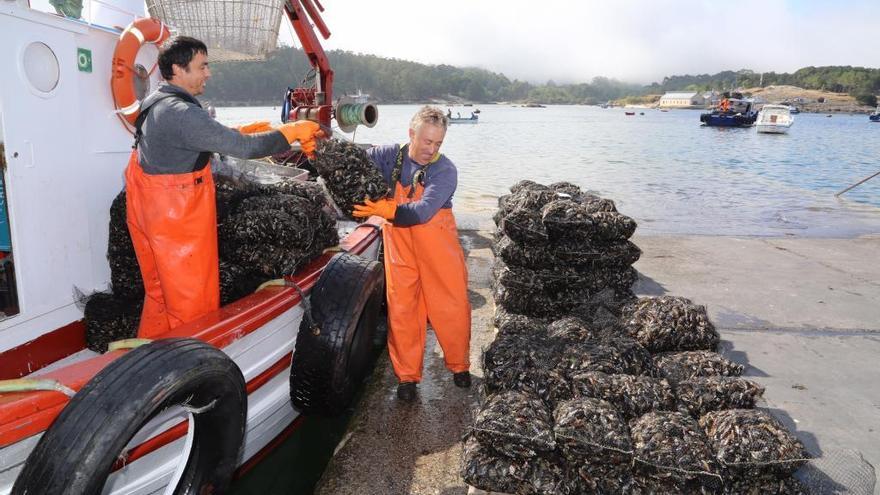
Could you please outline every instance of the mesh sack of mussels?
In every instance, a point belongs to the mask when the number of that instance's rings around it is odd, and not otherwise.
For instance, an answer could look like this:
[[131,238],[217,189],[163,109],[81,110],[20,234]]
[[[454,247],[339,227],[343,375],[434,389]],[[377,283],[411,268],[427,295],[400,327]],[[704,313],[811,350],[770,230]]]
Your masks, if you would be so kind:
[[609,242],[629,239],[633,234],[637,226],[633,219],[616,211],[610,211],[596,210],[595,206],[603,204],[599,201],[585,204],[565,199],[559,199],[546,204],[541,210],[541,220],[546,230],[549,240],[554,242],[563,241],[590,241]]
[[541,269],[572,270],[578,272],[582,272],[605,267],[618,269],[632,265],[641,257],[641,251],[632,241],[622,240],[599,244],[591,242],[576,242],[560,241],[551,245],[529,244],[519,244],[501,232],[492,246],[494,255],[509,265]]
[[128,298],[120,297],[114,294],[100,292],[89,296],[85,303],[84,311],[85,329],[85,338],[87,347],[93,351],[100,353],[106,352],[110,342],[135,337],[136,335],[143,305],[143,298]]
[[499,333],[495,340],[486,348],[483,354],[484,386],[488,392],[511,390],[527,392],[539,397],[550,407],[554,407],[556,403],[572,397],[569,380],[556,366],[560,344],[546,339],[546,335],[534,334],[511,334]]
[[670,296],[640,298],[622,308],[621,321],[627,327],[630,334],[651,352],[698,350],[715,351],[721,338],[709,319],[704,306],[694,304],[687,298]]
[[677,382],[674,387],[679,406],[682,411],[686,411],[694,417],[699,417],[712,411],[741,408],[754,408],[756,400],[763,395],[765,389],[755,382],[737,377],[712,376],[708,377],[699,377],[688,380]]
[[599,267],[589,270],[578,270],[572,267],[538,268],[531,268],[518,265],[509,265],[501,259],[496,259],[493,266],[493,289],[499,285],[513,290],[552,293],[570,292],[574,291],[590,293],[599,292],[607,288],[622,291],[631,288],[638,278],[637,270],[629,266],[609,267]]
[[740,482],[750,479],[783,479],[790,476],[811,458],[802,443],[777,420],[766,411],[750,409],[730,409],[707,413],[699,421],[707,436],[719,462],[724,467],[727,480]]
[[554,454],[540,455],[529,459],[515,458],[504,456],[478,442],[473,435],[467,435],[464,441],[460,467],[460,474],[466,483],[476,488],[490,492],[523,495],[580,495],[597,492],[583,488],[585,484],[577,471],[569,467]]
[[113,294],[120,297],[132,299],[145,297],[141,274],[127,224],[126,215],[126,194],[124,190],[116,196],[111,205],[110,212],[108,247],[107,257],[111,272],[111,285]]
[[537,317],[548,317],[566,313],[578,305],[581,299],[589,296],[583,292],[573,289],[566,289],[561,291],[545,292],[538,292],[525,289],[509,288],[497,283],[492,293],[495,303],[511,312]]
[[665,378],[673,383],[699,377],[716,376],[740,376],[744,369],[743,365],[735,363],[712,351],[684,351],[680,352],[666,352],[655,354],[653,360],[655,376]]
[[221,306],[228,304],[254,292],[266,278],[266,277],[254,271],[237,264],[221,259],[219,265],[220,297]]
[[[619,475],[629,472],[632,458],[632,445],[628,428],[623,416],[609,403],[595,398],[577,398],[558,404],[553,413],[554,421],[553,431],[561,453],[570,465],[577,466],[582,469],[584,475],[599,482],[604,491],[617,491],[606,485],[625,481],[627,477]],[[609,468],[616,465],[617,470]]]
[[532,494],[539,495],[581,495],[589,493],[596,493],[596,491],[589,488],[594,483],[588,474],[572,466],[557,454],[539,456],[531,460],[531,469],[529,479]]
[[652,363],[650,354],[640,345],[632,339],[625,337],[612,337],[597,341],[577,342],[568,342],[561,346],[556,367],[563,374],[569,378],[584,372],[597,371],[609,374],[651,375],[652,371]]
[[388,184],[362,148],[351,142],[333,139],[319,141],[314,165],[336,206],[348,217],[357,221],[365,220],[351,217],[354,205],[364,203],[365,197],[375,201],[386,197],[390,191]]
[[542,334],[546,336],[547,326],[547,322],[542,319],[514,313],[508,311],[500,306],[496,306],[493,321],[495,327],[500,335]]
[[722,480],[714,453],[706,436],[695,419],[678,412],[650,412],[629,423],[633,447],[634,466],[646,488],[653,489],[658,493],[676,492],[697,493],[701,491],[720,492]]
[[556,320],[547,325],[547,334],[548,338],[563,342],[567,344],[583,344],[592,341],[594,342],[609,339],[615,336],[613,332],[607,327],[600,326],[589,323],[581,317],[575,316],[567,316]]
[[251,269],[267,277],[277,277],[292,273],[322,253],[324,249],[338,243],[338,235],[334,216],[324,206],[323,202],[318,204],[301,196],[290,194],[255,195],[242,200],[219,227],[220,251],[221,258]]
[[493,449],[499,453],[511,457],[530,458],[542,453],[552,452],[556,446],[553,431],[553,416],[541,399],[527,392],[508,390],[489,395],[475,420],[472,430],[475,436],[480,443]]
[[532,473],[531,461],[526,459],[513,458],[501,455],[491,449],[480,444],[473,435],[468,435],[464,441],[460,467],[460,475],[467,484],[486,491],[523,495],[533,493],[532,486],[530,480]]
[[798,479],[793,476],[786,476],[782,477],[774,476],[761,476],[763,477],[751,478],[724,479],[723,495],[818,495],[822,492],[816,492],[812,489],[808,490]]
[[627,421],[637,418],[646,413],[656,411],[675,411],[676,399],[671,386],[666,380],[642,376],[608,374],[600,372],[585,372],[572,376],[572,387],[575,397],[589,397],[606,401],[614,405]]

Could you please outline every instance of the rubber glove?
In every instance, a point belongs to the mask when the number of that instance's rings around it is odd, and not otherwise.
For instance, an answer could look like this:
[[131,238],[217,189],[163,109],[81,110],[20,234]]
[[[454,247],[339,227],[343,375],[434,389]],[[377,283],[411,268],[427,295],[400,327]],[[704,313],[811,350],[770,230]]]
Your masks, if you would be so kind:
[[253,134],[271,131],[273,130],[273,128],[268,121],[259,121],[237,127],[237,130],[242,134]]
[[314,152],[316,148],[316,138],[323,136],[320,125],[316,122],[307,120],[302,120],[283,124],[277,128],[284,136],[291,145],[294,141],[299,141],[304,154],[310,159],[314,159]]
[[383,199],[373,202],[369,198],[365,198],[364,205],[354,205],[354,209],[353,216],[359,218],[366,218],[374,215],[379,216],[387,220],[392,220],[395,218],[397,205],[395,201],[390,199]]

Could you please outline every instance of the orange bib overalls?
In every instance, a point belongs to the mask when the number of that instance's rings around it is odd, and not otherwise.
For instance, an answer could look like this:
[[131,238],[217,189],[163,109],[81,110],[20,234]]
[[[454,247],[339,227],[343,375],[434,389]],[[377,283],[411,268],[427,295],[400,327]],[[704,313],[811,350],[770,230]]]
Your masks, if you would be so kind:
[[219,308],[219,269],[215,191],[210,165],[192,173],[151,175],[145,173],[139,163],[137,150],[133,150],[125,173],[126,183],[127,223],[142,275],[146,294],[138,332],[139,338],[152,338]]
[[[470,370],[469,351],[471,320],[471,310],[467,293],[467,273],[463,251],[459,243],[456,225],[451,209],[441,208],[427,223],[404,227],[397,227],[388,222],[383,226],[384,255],[388,308],[389,330],[388,341],[389,355],[398,379],[402,382],[419,382],[421,378],[426,335],[426,325],[429,321],[443,350],[446,367],[454,373]],[[405,187],[396,182],[394,198],[398,205],[420,200],[425,187],[420,184]],[[415,187],[411,198],[408,193]]]

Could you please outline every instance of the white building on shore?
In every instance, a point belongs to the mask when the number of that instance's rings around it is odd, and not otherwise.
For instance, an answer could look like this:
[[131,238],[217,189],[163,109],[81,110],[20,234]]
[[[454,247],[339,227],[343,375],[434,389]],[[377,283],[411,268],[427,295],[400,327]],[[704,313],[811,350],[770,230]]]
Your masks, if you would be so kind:
[[659,107],[676,107],[680,108],[701,107],[705,105],[705,99],[699,92],[668,92],[660,98]]

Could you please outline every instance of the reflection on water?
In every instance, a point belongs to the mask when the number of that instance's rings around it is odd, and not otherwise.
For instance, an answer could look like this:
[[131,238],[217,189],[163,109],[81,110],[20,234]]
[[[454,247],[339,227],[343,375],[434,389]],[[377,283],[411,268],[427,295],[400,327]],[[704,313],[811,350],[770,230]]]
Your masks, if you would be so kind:
[[[848,236],[880,232],[880,178],[867,182],[837,200],[833,194],[880,169],[880,124],[871,124],[865,116],[799,114],[788,135],[758,134],[754,128],[732,129],[700,127],[698,110],[644,110],[645,115],[625,116],[623,110],[580,106],[554,106],[539,109],[482,104],[479,125],[452,125],[442,149],[459,167],[459,188],[454,199],[456,215],[481,214],[485,226],[497,200],[515,180],[526,178],[545,183],[566,179],[615,200],[619,210],[637,219],[640,234],[670,234]],[[381,105],[378,126],[357,130],[356,141],[380,144],[406,141],[408,122],[418,105]],[[231,125],[257,120],[278,120],[277,111],[267,107],[218,109],[218,119]]]

